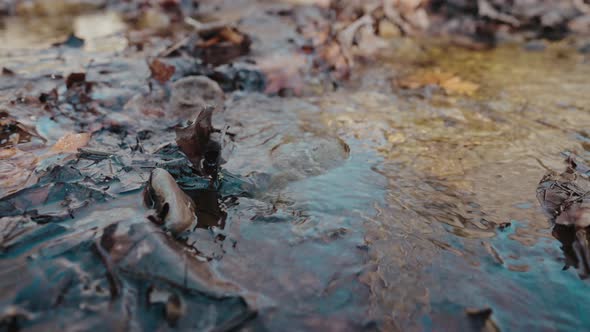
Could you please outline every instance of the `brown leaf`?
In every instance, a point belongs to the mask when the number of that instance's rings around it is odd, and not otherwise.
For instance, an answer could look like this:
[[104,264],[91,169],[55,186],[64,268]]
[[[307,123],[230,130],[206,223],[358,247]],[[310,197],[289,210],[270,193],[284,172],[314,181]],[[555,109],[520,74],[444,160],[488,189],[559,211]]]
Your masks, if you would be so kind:
[[222,39],[230,42],[234,44],[240,44],[244,41],[245,37],[244,35],[239,32],[235,29],[233,28],[225,27],[220,30],[219,35]]
[[8,68],[4,67],[2,67],[2,75],[10,76],[14,76],[15,74],[16,73],[12,70]]
[[66,79],[66,85],[68,89],[79,83],[85,83],[86,81],[86,74],[81,72],[77,73],[71,73]]
[[194,123],[185,128],[178,128],[176,131],[176,141],[180,149],[189,159],[195,168],[203,174],[213,175],[220,161],[221,149],[221,145],[210,138],[213,131],[212,120],[213,107],[208,107],[200,112]]
[[437,69],[433,71],[427,71],[416,73],[401,79],[397,80],[397,85],[402,88],[409,89],[415,89],[424,87],[430,85],[438,85],[448,94],[455,94],[472,96],[479,88],[479,84],[464,80],[452,73]]
[[232,27],[224,26],[201,31],[198,35],[203,39],[196,44],[195,53],[206,63],[216,65],[220,65],[228,63],[238,57],[248,54],[250,51],[251,40],[247,35]]
[[51,149],[52,152],[61,153],[77,153],[78,149],[87,145],[90,139],[91,135],[90,133],[68,133],[59,139]]
[[149,64],[149,68],[151,72],[151,77],[160,83],[166,83],[172,77],[175,72],[175,66],[166,64],[157,59],[155,59]]
[[445,81],[441,82],[441,86],[447,93],[452,94],[458,94],[470,96],[474,94],[479,88],[479,85],[475,83],[463,80],[457,76],[452,78]]

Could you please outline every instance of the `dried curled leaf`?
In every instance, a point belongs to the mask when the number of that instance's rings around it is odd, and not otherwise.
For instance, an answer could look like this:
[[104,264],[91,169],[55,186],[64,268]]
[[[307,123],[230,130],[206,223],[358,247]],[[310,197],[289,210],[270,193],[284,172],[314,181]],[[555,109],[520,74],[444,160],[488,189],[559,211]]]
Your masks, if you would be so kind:
[[144,193],[144,201],[147,206],[156,210],[156,215],[151,218],[155,223],[163,225],[176,235],[189,228],[196,220],[194,202],[183,192],[170,174],[166,170],[159,168],[155,168],[152,172]]
[[52,152],[61,153],[77,153],[78,149],[87,145],[90,139],[91,135],[90,133],[68,133],[59,139],[51,149]]
[[424,87],[430,85],[438,85],[448,94],[455,94],[471,96],[479,89],[479,85],[473,82],[467,81],[452,73],[437,69],[433,71],[427,71],[416,73],[401,79],[396,82],[399,87],[406,89],[415,89]]
[[200,112],[194,123],[185,128],[180,128],[176,130],[176,142],[183,153],[188,157],[191,162],[202,174],[213,175],[217,169],[221,158],[221,145],[217,142],[211,139],[211,133],[213,132],[212,119],[213,107],[208,107]]
[[167,82],[172,77],[175,72],[175,67],[172,65],[168,65],[157,59],[155,59],[149,63],[149,67],[151,74],[151,78],[152,78],[162,84]]

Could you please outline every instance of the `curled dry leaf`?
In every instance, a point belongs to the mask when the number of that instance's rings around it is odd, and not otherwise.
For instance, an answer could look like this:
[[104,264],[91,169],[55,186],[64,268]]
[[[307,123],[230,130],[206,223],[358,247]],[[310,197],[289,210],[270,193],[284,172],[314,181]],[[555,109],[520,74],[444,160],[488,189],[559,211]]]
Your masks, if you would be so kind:
[[166,170],[159,168],[155,168],[152,172],[144,193],[144,201],[147,206],[156,210],[156,215],[152,217],[154,223],[162,225],[176,235],[189,228],[196,220],[194,203],[180,188],[172,176]]
[[91,135],[90,133],[68,133],[58,140],[51,149],[52,152],[59,153],[77,153],[78,149],[87,145],[90,139]]
[[194,123],[185,128],[180,128],[176,130],[176,141],[180,149],[189,159],[195,168],[203,174],[212,175],[215,173],[220,162],[221,154],[221,145],[217,142],[211,139],[211,133],[213,132],[212,119],[213,107],[208,107],[200,112]]
[[149,67],[151,74],[151,78],[152,78],[162,84],[167,82],[172,77],[175,72],[175,68],[173,65],[169,65],[155,58],[153,61],[149,63]]
[[443,71],[439,69],[431,71],[426,71],[413,74],[396,81],[397,86],[406,89],[415,89],[424,87],[430,85],[438,85],[448,94],[455,94],[472,96],[479,88],[479,85],[475,83],[462,79],[454,74],[450,72]]

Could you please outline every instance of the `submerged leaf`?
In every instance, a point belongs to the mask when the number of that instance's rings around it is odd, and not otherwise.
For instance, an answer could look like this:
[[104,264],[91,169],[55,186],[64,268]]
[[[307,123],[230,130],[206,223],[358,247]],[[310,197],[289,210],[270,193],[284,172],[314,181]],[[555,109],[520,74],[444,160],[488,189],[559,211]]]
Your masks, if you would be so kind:
[[437,69],[435,70],[416,73],[401,79],[396,82],[399,87],[406,89],[415,89],[424,87],[430,85],[439,85],[447,94],[455,94],[471,96],[479,89],[479,85],[473,82],[467,81],[452,73]]

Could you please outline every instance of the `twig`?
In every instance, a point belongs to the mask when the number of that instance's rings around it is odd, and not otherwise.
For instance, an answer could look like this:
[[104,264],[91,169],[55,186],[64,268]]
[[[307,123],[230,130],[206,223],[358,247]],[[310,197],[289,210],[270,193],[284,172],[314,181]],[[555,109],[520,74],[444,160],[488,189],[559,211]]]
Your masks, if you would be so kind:
[[184,46],[190,41],[191,37],[192,36],[187,36],[169,47],[158,54],[157,57],[166,57],[168,56],[180,48]]

